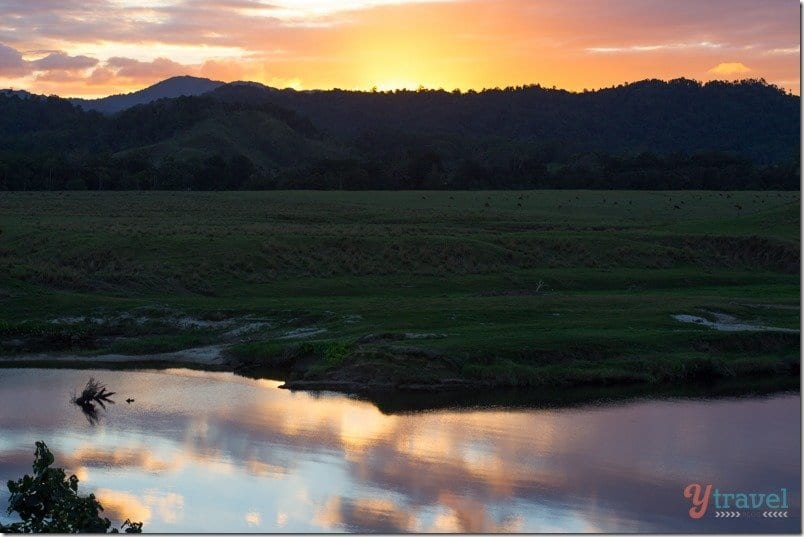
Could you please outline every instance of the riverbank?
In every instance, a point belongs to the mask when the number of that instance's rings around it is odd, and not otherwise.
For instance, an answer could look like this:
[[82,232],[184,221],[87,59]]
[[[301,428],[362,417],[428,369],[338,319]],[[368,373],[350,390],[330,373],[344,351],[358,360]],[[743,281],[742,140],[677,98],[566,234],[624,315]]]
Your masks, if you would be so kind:
[[550,351],[545,350],[517,360],[508,357],[467,354],[460,358],[432,348],[405,346],[403,338],[396,346],[374,339],[353,345],[303,344],[280,348],[269,344],[247,344],[234,347],[227,352],[236,372],[249,376],[269,376],[285,380],[284,388],[295,390],[326,390],[353,393],[394,392],[437,392],[525,388],[543,388],[593,386],[669,386],[727,379],[798,378],[800,370],[798,333],[735,333],[728,338],[711,337],[699,340],[690,349],[678,348],[673,351],[636,353],[632,350],[571,347]]
[[705,379],[796,378],[799,370],[800,286],[799,193],[791,192],[637,192],[540,191],[534,192],[5,193],[0,199],[0,364],[125,367],[194,367],[285,379],[287,388],[311,390],[443,392],[536,386],[675,385]]
[[0,377],[5,369],[12,373],[26,369],[35,373],[50,370],[76,371],[85,370],[93,372],[96,378],[105,379],[109,376],[100,370],[117,374],[128,372],[138,374],[163,370],[168,374],[208,376],[217,373],[233,372],[238,377],[268,382],[268,386],[315,395],[316,392],[339,393],[373,404],[384,414],[401,414],[452,409],[494,408],[503,409],[545,409],[608,405],[637,400],[684,400],[697,399],[714,400],[738,397],[765,397],[788,393],[800,393],[800,376],[792,362],[786,367],[758,374],[740,374],[691,376],[644,382],[598,382],[515,385],[470,379],[453,379],[445,381],[435,378],[409,384],[378,383],[375,377],[366,381],[284,381],[295,374],[287,370],[256,370],[236,361],[228,360],[221,354],[213,361],[198,358],[210,355],[208,350],[191,349],[187,352],[171,353],[155,356],[102,355],[80,359],[74,356],[20,356],[0,361]]
[[799,334],[786,331],[757,331],[725,334],[699,339],[691,350],[648,354],[601,353],[599,348],[585,351],[577,347],[531,357],[527,362],[489,356],[452,357],[442,351],[419,346],[405,346],[406,342],[439,338],[432,334],[368,334],[351,343],[319,341],[296,342],[258,341],[212,345],[156,354],[20,354],[0,357],[0,367],[104,368],[115,369],[170,368],[183,367],[211,371],[230,371],[246,377],[279,379],[285,382],[279,388],[308,391],[331,391],[362,395],[375,401],[416,393],[417,397],[429,393],[459,400],[471,392],[489,394],[513,389],[538,390],[543,394],[561,394],[560,390],[573,388],[656,391],[669,390],[703,383],[726,382],[749,386],[758,382],[784,389],[798,389],[800,372]]

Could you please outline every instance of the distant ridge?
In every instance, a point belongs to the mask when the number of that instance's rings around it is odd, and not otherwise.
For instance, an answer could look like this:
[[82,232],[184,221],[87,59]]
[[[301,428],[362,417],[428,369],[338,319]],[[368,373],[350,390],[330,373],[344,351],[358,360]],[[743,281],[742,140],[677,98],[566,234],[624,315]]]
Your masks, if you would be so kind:
[[0,89],[0,95],[8,97],[13,97],[15,96],[19,98],[27,99],[32,97],[36,95],[24,90],[14,90],[10,88]]
[[225,84],[221,82],[203,78],[184,75],[169,78],[144,89],[126,94],[114,95],[97,99],[84,99],[78,98],[68,99],[74,104],[80,106],[85,110],[92,110],[107,114],[112,114],[140,104],[146,104],[162,98],[174,98],[182,96],[194,96],[204,94]]
[[590,92],[576,93],[533,85],[464,93],[435,90],[376,92],[277,89],[250,82],[225,83],[180,76],[132,94],[85,102],[25,94],[0,94],[0,190],[37,188],[160,189],[440,189],[558,188],[799,190],[800,186],[800,98],[762,80],[700,82],[688,79],[646,80]]

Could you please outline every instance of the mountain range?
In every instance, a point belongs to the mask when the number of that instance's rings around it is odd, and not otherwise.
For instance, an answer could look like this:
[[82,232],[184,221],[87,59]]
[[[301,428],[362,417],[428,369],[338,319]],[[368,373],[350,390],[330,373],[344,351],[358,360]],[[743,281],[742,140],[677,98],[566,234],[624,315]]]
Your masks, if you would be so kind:
[[686,188],[799,188],[800,98],[761,80],[702,83],[687,79],[642,81],[594,91],[572,92],[535,85],[465,92],[435,90],[372,92],[334,90],[300,91],[272,88],[253,82],[224,82],[185,76],[168,79],[138,92],[92,100],[37,96],[24,92],[0,91],[0,188],[177,188],[188,189],[285,188]]

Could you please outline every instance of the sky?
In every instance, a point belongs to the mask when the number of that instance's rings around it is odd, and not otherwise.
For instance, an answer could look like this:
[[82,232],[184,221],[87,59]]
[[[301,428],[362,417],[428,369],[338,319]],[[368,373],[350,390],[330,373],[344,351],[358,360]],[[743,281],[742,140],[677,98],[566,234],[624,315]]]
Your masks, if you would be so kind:
[[0,86],[47,94],[94,97],[137,90],[171,76],[186,74],[226,81],[251,80],[274,86],[301,89],[385,89],[426,87],[463,90],[535,84],[577,91],[600,88],[648,78],[670,79],[684,77],[698,80],[760,78],[800,94],[800,4],[794,0],[235,0],[0,0]]

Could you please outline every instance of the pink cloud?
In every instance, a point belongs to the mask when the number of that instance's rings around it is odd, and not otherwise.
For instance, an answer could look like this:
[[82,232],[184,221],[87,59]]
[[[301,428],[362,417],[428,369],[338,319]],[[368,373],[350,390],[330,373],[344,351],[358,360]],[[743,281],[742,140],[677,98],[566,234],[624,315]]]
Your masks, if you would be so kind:
[[0,75],[8,77],[16,77],[28,74],[29,69],[22,57],[22,55],[15,49],[0,43]]
[[160,79],[183,74],[187,74],[187,67],[171,60],[166,58],[157,58],[151,61],[142,61],[131,58],[117,57],[113,57],[106,61],[106,67],[115,71],[116,76],[126,78],[143,80],[152,79]]
[[29,62],[29,64],[33,70],[41,70],[45,71],[56,70],[66,70],[66,71],[87,69],[93,67],[99,63],[97,59],[82,55],[78,56],[71,56],[61,51],[57,51],[49,54],[41,59]]

